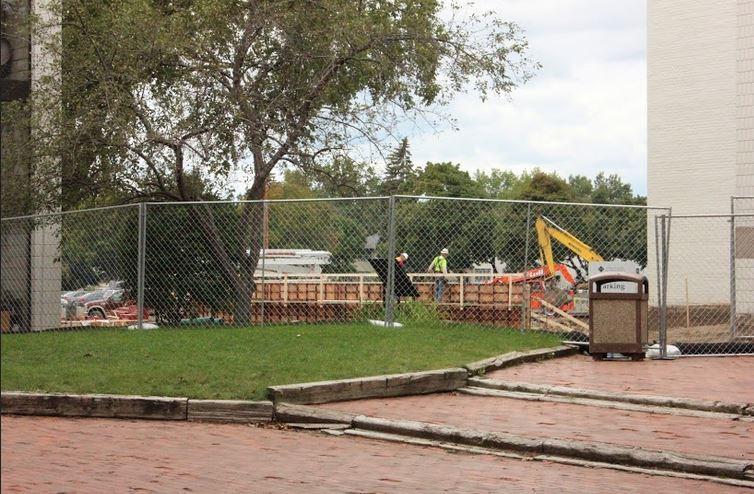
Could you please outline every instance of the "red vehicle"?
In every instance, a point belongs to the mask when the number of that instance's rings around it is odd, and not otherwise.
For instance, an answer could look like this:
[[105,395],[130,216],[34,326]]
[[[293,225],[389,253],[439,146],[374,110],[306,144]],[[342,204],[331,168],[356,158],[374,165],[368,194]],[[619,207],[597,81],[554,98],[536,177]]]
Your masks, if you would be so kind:
[[95,292],[97,295],[91,296],[86,300],[79,302],[77,309],[77,314],[81,317],[86,317],[92,319],[106,319],[108,313],[113,313],[113,311],[126,305],[126,295],[124,289],[107,289]]

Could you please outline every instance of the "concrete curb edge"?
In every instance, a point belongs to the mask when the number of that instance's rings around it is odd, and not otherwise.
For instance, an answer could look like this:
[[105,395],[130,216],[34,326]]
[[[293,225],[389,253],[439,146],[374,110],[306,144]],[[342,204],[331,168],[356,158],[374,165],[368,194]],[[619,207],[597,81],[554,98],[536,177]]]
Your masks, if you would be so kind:
[[574,355],[578,354],[580,350],[579,347],[570,345],[563,345],[556,347],[531,350],[523,352],[514,351],[494,357],[470,363],[463,366],[469,373],[471,377],[484,374],[491,371],[526,363]]
[[527,437],[458,428],[427,423],[384,419],[362,416],[357,416],[351,421],[354,428],[460,444],[504,450],[531,455],[548,455],[565,457],[688,473],[747,480],[751,480],[754,473],[754,463],[750,462],[725,458],[698,456],[589,442]]
[[466,385],[468,373],[465,369],[460,367],[398,374],[371,376],[358,378],[293,384],[267,387],[268,398],[275,403],[315,404],[358,399],[390,397],[452,391]]
[[76,417],[116,418],[191,421],[238,422],[271,422],[273,414],[273,403],[266,401],[219,400],[195,400],[184,397],[166,397],[96,394],[75,394],[20,392],[3,391],[0,395],[0,410],[1,414]]
[[652,395],[629,394],[587,389],[573,388],[565,386],[534,384],[476,377],[471,377],[468,381],[469,385],[481,388],[530,393],[545,395],[552,395],[601,400],[644,405],[714,412],[754,416],[754,408],[753,404],[727,402]]

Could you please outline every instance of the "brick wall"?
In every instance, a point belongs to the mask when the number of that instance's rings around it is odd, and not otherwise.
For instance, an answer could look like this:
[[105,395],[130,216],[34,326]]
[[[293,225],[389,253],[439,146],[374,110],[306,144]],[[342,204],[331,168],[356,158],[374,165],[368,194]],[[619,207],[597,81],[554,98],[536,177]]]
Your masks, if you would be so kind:
[[736,175],[736,195],[754,195],[754,0],[738,0],[737,21],[737,133]]
[[[647,61],[648,83],[648,201],[651,206],[672,206],[674,214],[727,213],[730,209],[730,195],[754,194],[754,0],[648,0]],[[729,301],[729,226],[723,221],[673,223],[671,244],[668,301],[672,304],[685,303],[685,286],[688,279],[690,303],[723,303]],[[648,238],[650,253],[654,253],[654,237]],[[654,266],[649,265],[650,275],[654,275]]]

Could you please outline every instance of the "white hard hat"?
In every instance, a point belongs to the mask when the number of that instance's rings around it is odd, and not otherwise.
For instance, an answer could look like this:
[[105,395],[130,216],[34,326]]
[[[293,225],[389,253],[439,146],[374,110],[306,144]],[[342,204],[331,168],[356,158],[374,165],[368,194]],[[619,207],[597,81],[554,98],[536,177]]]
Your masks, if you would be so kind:
[[442,254],[449,254],[449,252],[447,248],[443,248],[440,252]]
[[401,252],[401,256],[406,260],[408,259],[408,254],[404,252],[402,254]]

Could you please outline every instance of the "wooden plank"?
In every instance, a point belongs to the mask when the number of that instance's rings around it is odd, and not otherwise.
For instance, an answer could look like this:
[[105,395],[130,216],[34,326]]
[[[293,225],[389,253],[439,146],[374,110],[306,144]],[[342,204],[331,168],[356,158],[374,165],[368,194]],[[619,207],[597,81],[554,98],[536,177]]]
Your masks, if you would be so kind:
[[566,319],[570,321],[584,329],[589,330],[589,325],[567,313],[559,308],[548,302],[543,299],[540,299],[540,303],[544,306],[552,310]]
[[545,330],[549,330],[550,325],[570,333],[574,329],[545,316],[543,316],[535,312],[531,311],[530,316],[534,319],[544,323],[545,325]]

